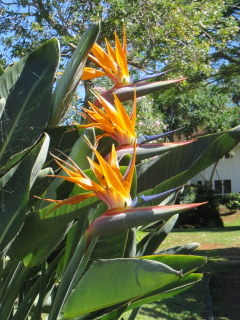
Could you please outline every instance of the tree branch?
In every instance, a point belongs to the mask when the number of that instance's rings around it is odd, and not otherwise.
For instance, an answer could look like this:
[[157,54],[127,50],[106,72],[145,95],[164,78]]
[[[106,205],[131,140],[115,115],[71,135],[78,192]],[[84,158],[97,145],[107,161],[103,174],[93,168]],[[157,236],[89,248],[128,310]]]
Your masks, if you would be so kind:
[[214,60],[223,59],[227,60],[232,63],[238,65],[240,65],[240,63],[239,59],[235,59],[235,58],[222,51],[217,51],[219,52],[214,53],[212,56]]
[[57,22],[55,20],[49,13],[49,12],[45,6],[44,7],[43,1],[39,0],[37,0],[38,10],[39,8],[40,14],[61,36],[67,36],[71,37],[71,35],[65,27]]

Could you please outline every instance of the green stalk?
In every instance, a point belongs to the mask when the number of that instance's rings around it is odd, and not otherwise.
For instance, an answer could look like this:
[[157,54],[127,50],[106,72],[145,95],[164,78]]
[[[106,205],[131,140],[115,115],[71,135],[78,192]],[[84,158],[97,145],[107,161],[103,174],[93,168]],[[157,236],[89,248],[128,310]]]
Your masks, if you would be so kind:
[[8,288],[8,291],[6,295],[6,299],[4,299],[4,303],[2,306],[0,314],[0,319],[8,320],[12,312],[14,305],[14,303],[18,296],[20,290],[23,284],[30,269],[29,269],[22,265],[20,265],[16,273],[14,274],[16,275],[12,280],[14,279]]
[[0,275],[3,270],[4,270],[5,266],[5,254],[6,253],[2,252],[0,254]]
[[31,309],[34,302],[39,292],[40,283],[39,279],[37,282],[35,282],[31,289],[24,298],[23,302],[20,305],[17,309],[16,313],[14,315],[11,320],[20,320],[18,319],[25,320],[27,317],[30,309]]
[[[12,288],[21,270],[22,264],[18,262],[19,263],[14,264],[10,265],[12,264],[7,265],[5,269],[3,271],[1,276],[4,284],[1,286],[0,295],[0,304],[1,310],[3,306],[8,299],[8,294],[11,293]],[[6,277],[4,280],[4,276],[6,275]]]
[[[22,319],[20,320],[25,320],[28,315],[30,309],[31,309],[34,302],[39,292],[39,287],[41,291],[41,283],[42,279],[43,278],[39,277],[24,298],[24,300],[18,308],[16,312],[11,320],[17,320]],[[52,262],[51,262],[46,271],[46,276],[45,274],[46,279],[46,283],[49,282],[52,277],[53,277],[54,271],[59,261],[62,257],[63,256],[63,252],[62,250]],[[47,293],[48,291],[48,286],[46,291]]]
[[85,269],[97,240],[97,238],[92,239],[87,247],[88,237],[85,232],[82,238],[81,238],[73,256],[69,263],[68,267],[67,267],[62,279],[54,301],[48,320],[57,320],[59,314],[67,298],[76,285],[80,279]]
[[141,309],[141,305],[140,307],[133,309],[129,317],[128,316],[128,320],[134,320],[137,316],[139,313]]
[[47,280],[46,277],[46,272],[45,263],[43,263],[42,266],[41,271],[41,275],[40,280],[41,278],[40,285],[40,290],[39,290],[37,306],[36,306],[34,314],[32,318],[32,320],[39,320],[43,319],[41,317],[43,302],[44,302],[45,292]]
[[[65,252],[64,263],[64,270],[65,270],[69,263],[70,259],[74,254],[75,250],[76,250],[80,240],[84,233],[87,227],[88,219],[84,219],[84,221],[83,222],[80,218],[73,227],[75,227],[74,234],[71,241],[71,247],[67,256]],[[68,240],[67,243],[68,245]]]

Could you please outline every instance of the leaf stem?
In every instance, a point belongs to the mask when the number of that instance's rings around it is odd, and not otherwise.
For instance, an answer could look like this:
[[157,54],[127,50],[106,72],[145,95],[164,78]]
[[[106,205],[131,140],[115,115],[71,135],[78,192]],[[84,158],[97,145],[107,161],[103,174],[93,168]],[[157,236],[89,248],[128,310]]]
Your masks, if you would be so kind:
[[48,320],[56,320],[66,300],[80,279],[85,269],[88,262],[93,249],[98,238],[92,238],[88,246],[87,247],[88,237],[86,233],[81,238],[73,256],[69,263],[68,267],[67,267],[62,279],[54,301]]

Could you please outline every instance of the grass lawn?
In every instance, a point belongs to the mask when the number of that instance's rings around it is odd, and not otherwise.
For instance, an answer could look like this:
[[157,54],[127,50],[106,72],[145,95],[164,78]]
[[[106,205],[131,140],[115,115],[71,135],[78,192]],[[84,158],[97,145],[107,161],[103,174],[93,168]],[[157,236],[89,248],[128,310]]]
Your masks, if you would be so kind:
[[174,232],[170,233],[168,237],[166,238],[160,248],[163,249],[179,245],[182,245],[193,242],[197,242],[200,243],[200,250],[206,246],[206,244],[210,245],[211,244],[215,246],[228,247],[234,245],[240,244],[240,236],[239,227],[227,227],[223,229],[205,229],[175,230]]
[[[202,316],[206,316],[206,308],[207,304],[206,297],[206,279],[198,283],[193,287],[183,293],[176,296],[174,298],[156,302],[148,305],[144,305],[141,310],[139,314],[136,318],[136,320],[151,320],[155,319],[162,320],[203,320]],[[124,320],[128,318],[129,313],[124,316]]]
[[[201,229],[175,230],[165,239],[160,248],[163,249],[181,245],[193,242],[197,242],[201,244],[198,250],[194,251],[194,254],[207,256],[209,261],[204,268],[205,275],[203,281],[196,284],[188,290],[170,299],[168,299],[143,306],[135,320],[151,320],[155,319],[164,320],[206,320],[212,309],[216,320],[240,320],[240,306],[239,301],[240,290],[240,213],[235,216],[227,217],[224,221],[225,228],[217,229]],[[128,319],[130,313],[124,314],[124,320]]]

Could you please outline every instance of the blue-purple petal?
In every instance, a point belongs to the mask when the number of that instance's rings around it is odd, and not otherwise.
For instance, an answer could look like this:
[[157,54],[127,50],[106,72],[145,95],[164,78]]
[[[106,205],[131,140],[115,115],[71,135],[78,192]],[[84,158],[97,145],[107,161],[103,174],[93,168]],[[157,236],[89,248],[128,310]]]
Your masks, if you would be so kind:
[[139,197],[135,197],[130,205],[130,207],[136,207],[142,203],[141,199],[142,200],[145,202],[151,201],[154,200],[165,197],[175,192],[179,191],[182,187],[181,185],[180,187],[179,187],[172,189],[166,191],[158,194],[153,195],[149,195],[145,196],[146,195],[140,195]]
[[132,202],[131,201],[130,207],[136,207],[138,203],[138,199],[139,201],[138,197],[135,197]]
[[174,130],[163,133],[156,135],[143,135],[142,137],[138,138],[137,143],[140,144],[151,141],[159,139],[176,132],[177,131],[181,130],[183,128],[179,128],[179,129]]
[[140,198],[145,202],[151,201],[160,198],[167,196],[175,192],[180,190],[183,187],[181,186],[173,189],[171,189],[166,191],[158,194],[153,195],[149,195],[145,196],[146,195],[140,195]]

